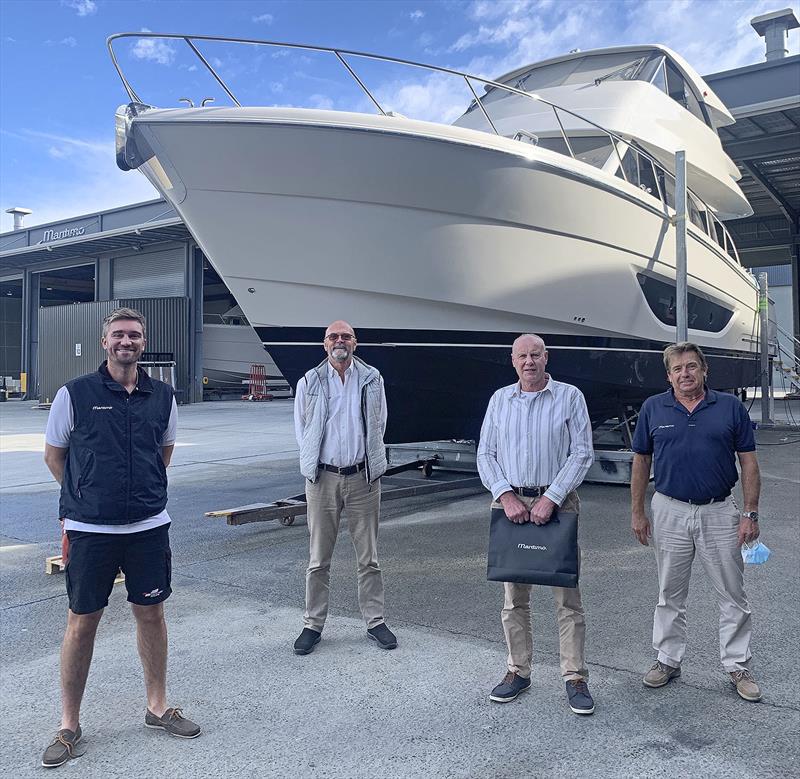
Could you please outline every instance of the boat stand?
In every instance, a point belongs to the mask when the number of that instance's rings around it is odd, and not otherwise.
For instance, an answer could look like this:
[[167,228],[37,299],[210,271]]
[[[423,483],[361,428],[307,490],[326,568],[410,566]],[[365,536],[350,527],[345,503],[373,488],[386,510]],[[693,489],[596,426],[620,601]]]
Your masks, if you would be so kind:
[[[408,444],[387,446],[387,456],[389,467],[383,477],[381,496],[382,502],[458,490],[484,491],[480,480],[476,475],[446,478],[450,472],[475,473],[474,442],[427,442],[423,444]],[[302,494],[269,503],[255,503],[228,509],[206,512],[205,516],[215,518],[224,517],[227,524],[236,526],[250,523],[276,520],[286,527],[292,525],[297,517],[307,514],[306,495]],[[472,449],[471,467],[459,468],[449,466],[462,464],[464,459],[468,460],[468,448]],[[433,479],[434,469],[445,478]]]

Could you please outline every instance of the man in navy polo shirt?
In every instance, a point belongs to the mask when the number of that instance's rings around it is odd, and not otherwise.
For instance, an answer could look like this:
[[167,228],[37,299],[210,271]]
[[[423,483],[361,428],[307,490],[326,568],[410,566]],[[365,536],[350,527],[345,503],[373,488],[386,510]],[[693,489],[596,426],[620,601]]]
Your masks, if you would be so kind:
[[181,709],[166,706],[167,633],[162,602],[171,594],[171,561],[166,471],[176,439],[177,415],[172,388],[151,378],[137,365],[145,347],[145,319],[139,311],[120,307],[104,319],[101,342],[108,358],[97,371],[70,381],[58,391],[51,408],[46,431],[45,463],[61,486],[59,511],[69,543],[66,574],[69,608],[61,655],[61,690],[62,716],[60,728],[42,758],[43,767],[54,768],[73,758],[82,735],[79,713],[93,652],[96,632],[118,571],[122,569],[136,624],[137,643],[144,672],[147,703],[144,725],[187,739],[200,735],[200,727],[182,716]]
[[[752,425],[743,404],[733,395],[710,390],[706,385],[707,365],[699,346],[686,342],[671,345],[664,350],[664,363],[671,389],[644,401],[633,438],[634,459],[631,488],[632,498],[632,529],[639,542],[646,546],[651,535],[655,550],[660,594],[654,615],[653,644],[658,653],[656,662],[643,678],[646,687],[660,688],[681,674],[681,664],[686,648],[686,606],[692,563],[697,553],[714,587],[720,610],[719,636],[721,661],[740,697],[753,702],[761,699],[761,691],[750,670],[751,614],[744,589],[741,545],[759,537],[758,508],[760,477]],[[652,501],[652,526],[645,512],[644,501],[652,464],[654,463],[655,491]],[[741,512],[730,494],[738,479],[736,457],[741,469],[744,507]]]

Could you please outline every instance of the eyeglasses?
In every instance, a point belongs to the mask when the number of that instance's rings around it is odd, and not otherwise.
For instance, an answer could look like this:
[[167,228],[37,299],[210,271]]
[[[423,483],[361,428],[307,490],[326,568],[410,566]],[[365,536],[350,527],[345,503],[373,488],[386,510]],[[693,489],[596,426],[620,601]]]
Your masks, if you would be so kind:
[[347,342],[351,341],[355,339],[354,335],[350,333],[329,333],[325,335],[325,339],[333,343],[340,339],[343,341]]

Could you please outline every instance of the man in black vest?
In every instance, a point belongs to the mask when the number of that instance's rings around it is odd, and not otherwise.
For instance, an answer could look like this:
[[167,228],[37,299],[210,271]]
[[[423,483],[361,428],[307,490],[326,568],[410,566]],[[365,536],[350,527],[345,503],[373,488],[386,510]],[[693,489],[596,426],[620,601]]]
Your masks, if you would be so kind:
[[59,511],[68,541],[66,579],[69,608],[61,655],[62,720],[58,733],[43,755],[42,766],[56,767],[73,758],[82,735],[79,712],[93,652],[96,631],[118,571],[122,569],[137,628],[137,642],[144,673],[147,701],[145,725],[185,739],[200,735],[200,727],[182,716],[181,709],[166,706],[167,634],[162,602],[171,594],[171,552],[169,548],[166,471],[175,443],[177,412],[172,390],[167,384],[151,379],[137,364],[145,347],[145,320],[140,312],[124,307],[111,312],[104,320],[101,344],[108,356],[98,371],[72,380],[59,390],[53,402],[46,431],[45,462],[61,488]]

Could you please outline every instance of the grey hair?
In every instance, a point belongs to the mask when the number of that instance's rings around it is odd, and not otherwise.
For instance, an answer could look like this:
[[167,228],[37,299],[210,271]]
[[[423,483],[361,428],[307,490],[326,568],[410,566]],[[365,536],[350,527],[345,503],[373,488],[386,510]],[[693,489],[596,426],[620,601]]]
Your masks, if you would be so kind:
[[700,347],[693,343],[689,342],[679,342],[665,347],[663,354],[664,367],[668,373],[670,369],[670,361],[673,356],[678,356],[686,353],[693,352],[697,355],[698,359],[703,370],[707,370],[707,364],[706,359]]

